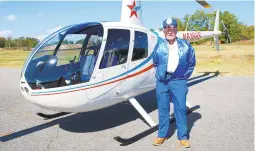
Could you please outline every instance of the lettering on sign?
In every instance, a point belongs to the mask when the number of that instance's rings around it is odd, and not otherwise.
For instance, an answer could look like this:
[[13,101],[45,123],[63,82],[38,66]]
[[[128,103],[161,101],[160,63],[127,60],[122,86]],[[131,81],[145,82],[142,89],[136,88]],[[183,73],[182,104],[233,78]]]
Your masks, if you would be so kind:
[[199,32],[194,32],[192,33],[183,33],[183,39],[190,40],[188,41],[196,40],[201,38],[201,33]]

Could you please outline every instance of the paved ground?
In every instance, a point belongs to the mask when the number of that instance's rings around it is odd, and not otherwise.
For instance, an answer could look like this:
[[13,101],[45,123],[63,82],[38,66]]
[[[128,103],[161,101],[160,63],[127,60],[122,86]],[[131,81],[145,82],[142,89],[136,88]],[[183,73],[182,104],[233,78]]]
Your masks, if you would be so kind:
[[[176,139],[175,123],[172,124],[171,133],[171,138],[162,145],[157,147],[152,145],[152,141],[157,136],[157,130],[138,141],[128,146],[120,146],[118,142],[112,138],[116,136],[129,137],[137,134],[149,128],[143,121],[140,116],[130,104],[120,104],[101,110],[85,113],[73,114],[53,120],[44,120],[36,115],[37,112],[52,113],[36,106],[25,100],[22,96],[19,90],[19,85],[20,69],[8,69],[0,68],[0,75],[0,151],[16,150],[37,151],[49,150],[56,151],[63,151],[84,150],[88,151],[117,150],[115,151],[136,150],[144,151],[153,150],[158,151],[183,150],[179,146]],[[188,97],[189,102],[194,105],[199,105],[202,107],[188,116],[188,123],[192,148],[184,150],[196,151],[244,151],[254,151],[254,145],[254,77],[215,77],[208,75],[196,76],[189,81],[190,89]],[[155,90],[137,98],[141,104],[157,123],[157,108],[155,100]]]

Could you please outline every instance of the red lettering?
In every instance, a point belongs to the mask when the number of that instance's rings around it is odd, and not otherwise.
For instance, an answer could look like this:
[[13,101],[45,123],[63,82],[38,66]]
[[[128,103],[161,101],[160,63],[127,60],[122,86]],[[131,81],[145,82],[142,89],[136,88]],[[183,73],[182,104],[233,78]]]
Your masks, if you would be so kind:
[[202,33],[198,32],[198,38],[201,38],[201,34]]
[[189,33],[187,33],[187,39],[190,39]]
[[183,39],[187,39],[186,33],[183,33]]
[[192,37],[193,33],[189,33],[189,39],[192,40]]
[[195,33],[192,33],[192,37],[191,38],[192,40],[195,39]]
[[198,34],[196,32],[195,37],[196,40],[198,38]]
[[183,33],[183,39],[190,40],[194,40],[202,38],[201,37],[201,33],[199,32],[193,32],[191,33]]
[[198,39],[198,32],[196,35],[196,39]]

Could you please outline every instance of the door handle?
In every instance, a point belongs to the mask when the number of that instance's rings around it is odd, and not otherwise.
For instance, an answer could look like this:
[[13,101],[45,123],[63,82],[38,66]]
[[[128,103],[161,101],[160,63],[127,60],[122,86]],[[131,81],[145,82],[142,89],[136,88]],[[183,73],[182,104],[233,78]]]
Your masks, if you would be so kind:
[[126,65],[122,65],[121,67],[125,69],[127,68]]

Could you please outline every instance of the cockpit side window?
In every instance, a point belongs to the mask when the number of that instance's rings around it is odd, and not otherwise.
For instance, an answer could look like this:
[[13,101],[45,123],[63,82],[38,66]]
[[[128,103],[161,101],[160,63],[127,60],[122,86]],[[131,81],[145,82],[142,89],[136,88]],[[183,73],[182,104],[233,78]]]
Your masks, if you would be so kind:
[[122,29],[109,29],[106,43],[103,56],[101,61],[100,64],[100,69],[106,68],[118,65],[123,64],[127,62],[128,53],[130,40],[130,30]]
[[81,78],[85,80],[86,78],[91,76],[93,72],[97,59],[102,42],[102,34],[96,34],[96,33],[94,34],[89,36],[88,40],[86,44],[83,48],[84,48],[84,50],[81,54],[80,61],[80,68],[82,73],[82,77]]
[[138,31],[135,31],[135,36],[134,45],[132,57],[132,61],[134,61],[142,59],[148,57],[148,38],[146,33]]

